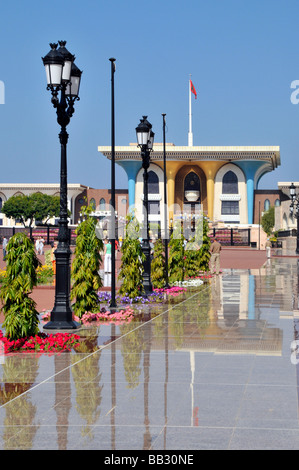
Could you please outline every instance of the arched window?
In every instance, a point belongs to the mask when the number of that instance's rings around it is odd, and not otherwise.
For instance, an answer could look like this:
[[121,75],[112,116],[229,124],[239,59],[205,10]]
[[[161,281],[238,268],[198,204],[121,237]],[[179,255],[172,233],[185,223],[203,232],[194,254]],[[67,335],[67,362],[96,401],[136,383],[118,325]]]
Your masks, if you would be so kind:
[[96,208],[96,203],[94,198],[93,197],[90,201],[90,204],[94,211]]
[[270,208],[270,203],[269,199],[266,199],[264,202],[264,211],[268,211]]
[[236,174],[232,171],[230,170],[224,174],[222,181],[222,194],[238,194],[238,178]]
[[100,210],[104,211],[105,209],[105,200],[106,199],[102,198],[100,200]]
[[275,201],[275,206],[278,206],[276,207],[280,206],[280,201],[281,200],[277,199]]
[[2,207],[3,202],[1,196],[0,198],[0,210]]
[[157,175],[154,171],[149,171],[148,174],[148,193],[151,194],[159,194],[159,179]]

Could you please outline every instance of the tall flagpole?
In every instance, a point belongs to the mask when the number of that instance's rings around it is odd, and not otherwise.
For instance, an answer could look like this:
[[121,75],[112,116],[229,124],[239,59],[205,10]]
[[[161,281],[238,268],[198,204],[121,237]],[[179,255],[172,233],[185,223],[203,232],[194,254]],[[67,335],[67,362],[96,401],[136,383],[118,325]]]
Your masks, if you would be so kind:
[[193,141],[192,124],[192,118],[191,101],[191,75],[190,73],[190,78],[188,82],[189,84],[189,124],[188,141],[188,146],[193,146]]

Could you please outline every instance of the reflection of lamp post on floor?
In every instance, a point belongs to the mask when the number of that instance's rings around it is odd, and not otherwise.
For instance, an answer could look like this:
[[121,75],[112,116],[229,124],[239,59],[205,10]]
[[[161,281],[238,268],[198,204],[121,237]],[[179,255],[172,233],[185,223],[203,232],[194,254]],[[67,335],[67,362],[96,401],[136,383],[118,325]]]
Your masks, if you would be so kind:
[[137,139],[137,145],[141,148],[142,166],[144,171],[143,174],[143,191],[144,195],[143,197],[144,217],[145,227],[142,245],[142,250],[145,256],[143,276],[143,284],[145,295],[152,293],[153,289],[151,281],[151,261],[150,252],[149,235],[148,212],[148,170],[150,163],[150,153],[153,149],[154,136],[154,132],[152,132],[152,125],[147,120],[147,116],[144,115],[136,129]]
[[[51,314],[51,320],[43,327],[46,329],[74,329],[79,327],[79,324],[73,321],[73,313],[70,304],[70,254],[71,256],[68,222],[67,193],[67,147],[68,135],[66,128],[74,112],[74,104],[78,98],[81,76],[82,72],[78,69],[74,63],[75,58],[65,47],[66,41],[59,41],[60,47],[57,49],[58,44],[50,44],[52,50],[42,59],[46,70],[47,82],[47,88],[51,91],[52,97],[51,101],[57,113],[57,121],[61,128],[59,136],[61,148],[60,189],[60,207],[58,241],[58,246],[55,252],[56,264],[55,304]],[[58,92],[61,92],[60,101],[58,97]]]
[[297,226],[296,245],[296,254],[299,254],[299,195],[296,195],[296,188],[293,182],[289,188],[289,189],[291,200],[290,210],[290,214],[292,217],[295,216],[297,220]]

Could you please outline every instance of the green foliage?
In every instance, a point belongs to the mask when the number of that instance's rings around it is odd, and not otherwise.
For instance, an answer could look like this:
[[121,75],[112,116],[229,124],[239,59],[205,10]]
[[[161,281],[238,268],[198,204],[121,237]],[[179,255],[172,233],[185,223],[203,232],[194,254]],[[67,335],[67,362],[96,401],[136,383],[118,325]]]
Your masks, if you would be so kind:
[[202,229],[202,242],[200,246],[198,254],[199,258],[199,263],[198,267],[199,271],[203,271],[205,272],[209,271],[210,253],[210,246],[211,244],[210,239],[208,236],[209,231],[209,227],[207,219],[204,216],[202,220],[203,224],[198,226],[199,233]]
[[38,285],[42,284],[43,285],[48,284],[52,284],[53,280],[53,270],[52,265],[48,265],[46,264],[42,266],[39,266],[36,271],[37,275],[37,283]]
[[99,271],[102,260],[100,253],[103,249],[103,241],[96,236],[96,228],[97,220],[89,215],[93,210],[91,206],[87,207],[83,206],[80,211],[85,215],[85,220],[80,224],[76,230],[77,237],[76,242],[75,255],[72,267],[72,275],[73,285],[71,291],[71,299],[76,301],[72,306],[76,315],[80,318],[86,312],[94,312],[99,306],[97,293],[102,285],[102,281],[99,275]]
[[136,324],[132,323],[128,323],[119,326],[120,331],[122,336],[121,349],[121,353],[123,357],[124,371],[125,378],[127,382],[127,388],[134,389],[138,386],[140,381],[140,377],[142,370],[141,366],[142,354],[144,343],[144,333],[143,329],[139,328],[136,329]]
[[187,278],[198,276],[201,271],[207,272],[209,270],[210,252],[210,239],[208,236],[209,228],[207,219],[203,216],[197,223],[194,237],[187,243],[186,247],[184,247],[184,239],[182,227],[180,222],[176,222],[174,230],[171,236],[169,247],[170,247],[169,258],[169,282],[173,283],[178,281],[182,281]]
[[52,250],[48,250],[46,251],[45,252],[45,265],[50,266],[52,267],[52,263],[51,258],[52,254]]
[[165,248],[162,240],[159,239],[155,242],[154,247],[153,258],[151,264],[151,278],[152,284],[154,288],[164,288],[166,280],[165,263]]
[[59,196],[52,196],[41,193],[34,193],[29,195],[21,195],[13,196],[5,202],[2,208],[2,212],[9,218],[20,219],[25,227],[28,220],[28,226],[32,225],[34,219],[47,222],[49,218],[59,215],[60,205],[60,200]]
[[7,258],[6,256],[7,266],[6,275],[0,293],[0,297],[3,303],[3,311],[5,318],[4,324],[6,337],[12,340],[18,339],[34,335],[38,332],[38,313],[35,308],[36,304],[29,296],[33,288],[37,283],[37,275],[36,270],[40,264],[36,255],[32,241],[23,233],[19,233],[11,237],[7,246]]
[[119,275],[119,279],[123,280],[122,284],[119,291],[120,295],[128,295],[131,299],[143,293],[143,280],[142,276],[143,270],[143,262],[145,258],[142,252],[140,242],[136,235],[139,233],[139,225],[137,219],[133,214],[128,214],[127,219],[125,235],[121,249],[122,256],[121,259],[121,265]]
[[199,247],[195,241],[195,237],[193,237],[187,244],[184,251],[184,277],[186,278],[195,277],[198,275],[199,269],[199,265],[200,261],[199,256]]
[[184,281],[184,237],[182,231],[181,223],[176,221],[174,224],[174,229],[172,234],[171,234],[169,246],[169,266],[168,270],[169,274],[169,284],[178,281]]
[[264,231],[269,236],[272,232],[272,230],[275,224],[275,210],[274,206],[273,206],[269,208],[269,210],[264,213],[261,219],[261,224]]

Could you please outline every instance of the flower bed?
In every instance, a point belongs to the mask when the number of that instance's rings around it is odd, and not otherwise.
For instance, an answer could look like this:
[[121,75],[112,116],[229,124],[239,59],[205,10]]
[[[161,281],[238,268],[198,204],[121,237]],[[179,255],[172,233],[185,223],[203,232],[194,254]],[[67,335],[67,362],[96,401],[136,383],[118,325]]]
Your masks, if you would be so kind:
[[63,333],[50,334],[50,335],[43,333],[38,333],[37,335],[27,338],[23,338],[16,340],[9,340],[8,338],[4,337],[2,332],[0,329],[0,342],[4,347],[4,353],[17,352],[55,352],[70,351],[74,348],[76,348],[79,343],[80,336],[75,334]]
[[52,266],[46,265],[41,265],[36,269],[37,277],[37,284],[39,285],[52,284],[53,282],[53,270]]
[[[154,289],[152,294],[150,294],[146,297],[141,296],[137,296],[133,298],[131,298],[127,295],[122,296],[116,295],[116,300],[121,304],[133,304],[138,303],[145,304],[149,303],[160,302],[164,300],[164,294],[173,296],[177,296],[187,289],[177,286],[173,286],[169,288]],[[104,302],[109,303],[111,299],[111,294],[106,291],[101,292],[101,290],[98,294],[99,302],[104,304]]]
[[175,297],[181,294],[182,292],[187,291],[187,288],[178,286],[173,286],[169,288],[167,288],[155,289],[155,292],[161,293],[165,293],[168,295]]
[[75,321],[81,322],[84,324],[88,324],[94,322],[106,322],[118,324],[128,323],[132,321],[134,317],[134,311],[128,307],[124,310],[117,311],[113,312],[106,311],[103,307],[100,312],[96,313],[87,312],[83,315],[81,319],[74,317]]
[[[93,322],[108,322],[112,323],[119,324],[126,322],[130,322],[134,317],[134,312],[129,306],[125,309],[111,313],[103,307],[99,312],[85,312],[83,316],[80,318],[74,315],[74,320],[79,323],[85,324],[89,324]],[[50,311],[46,311],[42,316],[42,321],[50,321]]]
[[[74,316],[74,320],[82,324],[89,324],[95,322],[106,322],[118,324],[127,323],[131,322],[134,317],[134,311],[131,307],[127,305],[126,308],[115,312],[111,312],[104,307],[103,306],[99,312],[85,312],[81,318]],[[175,297],[187,290],[185,287],[173,286],[169,288],[154,289],[153,293],[147,297],[138,296],[132,299],[127,296],[119,297],[121,296],[116,296],[116,298],[121,305],[127,304],[131,305],[134,303],[139,303],[144,304],[148,303],[161,302],[165,299],[165,294]],[[109,304],[111,300],[111,295],[108,291],[98,292],[99,302],[102,303],[104,302]],[[50,321],[50,311],[42,313],[42,321]]]

